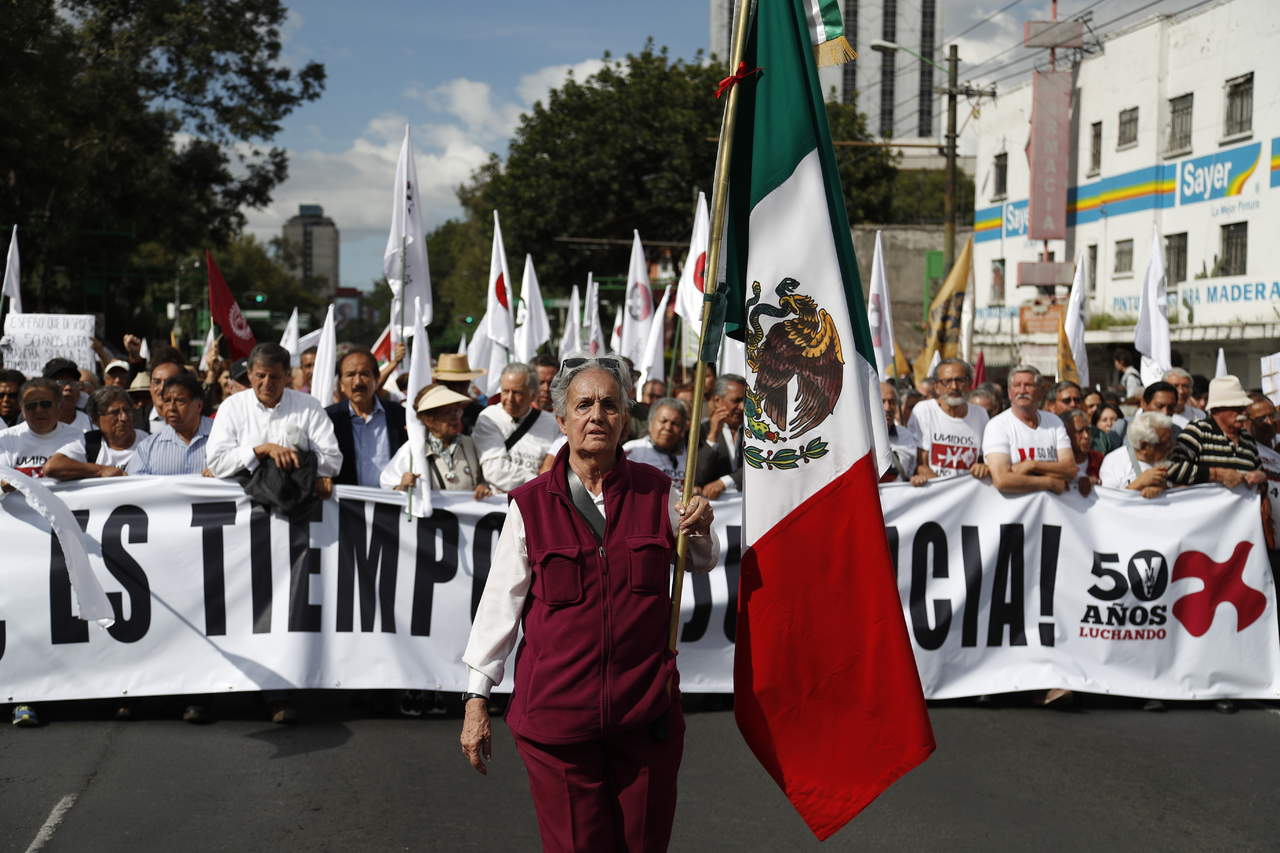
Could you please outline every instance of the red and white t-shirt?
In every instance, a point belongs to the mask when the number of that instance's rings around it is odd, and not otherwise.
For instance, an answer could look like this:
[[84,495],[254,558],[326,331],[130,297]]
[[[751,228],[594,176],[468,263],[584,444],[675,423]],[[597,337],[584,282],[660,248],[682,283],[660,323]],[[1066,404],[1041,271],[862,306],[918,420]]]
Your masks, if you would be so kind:
[[1060,449],[1072,455],[1072,445],[1060,417],[1048,412],[1038,410],[1038,426],[1032,427],[1024,424],[1011,409],[999,414],[989,422],[984,433],[982,445],[984,455],[999,454],[1007,455],[1013,465],[1029,459],[1045,462],[1058,462]]
[[920,449],[926,451],[929,467],[940,477],[950,477],[962,474],[982,459],[982,438],[989,419],[985,410],[978,406],[967,403],[967,411],[962,418],[952,417],[944,412],[937,400],[930,399],[917,404],[912,410],[908,426],[918,439]]
[[35,477],[42,477],[44,465],[49,458],[70,442],[83,440],[84,432],[74,426],[59,422],[51,432],[41,435],[34,433],[26,421],[0,432],[0,465],[14,468],[20,472]]

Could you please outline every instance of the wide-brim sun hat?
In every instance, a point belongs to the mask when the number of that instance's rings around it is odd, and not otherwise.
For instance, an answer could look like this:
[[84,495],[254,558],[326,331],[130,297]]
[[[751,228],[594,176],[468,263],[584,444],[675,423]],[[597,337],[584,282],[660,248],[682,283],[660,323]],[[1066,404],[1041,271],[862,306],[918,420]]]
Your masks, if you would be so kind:
[[414,409],[420,413],[434,409],[461,403],[470,403],[472,399],[441,385],[433,385],[421,396]]
[[486,373],[486,369],[471,369],[466,353],[441,353],[438,358],[436,367],[432,370],[432,379],[439,381],[464,381],[478,378]]
[[1246,393],[1239,379],[1231,374],[1211,379],[1209,384],[1208,399],[1206,407],[1209,412],[1219,408],[1249,407],[1254,402]]
[[134,378],[127,390],[131,393],[138,393],[145,392],[150,393],[150,375],[148,371],[140,371]]

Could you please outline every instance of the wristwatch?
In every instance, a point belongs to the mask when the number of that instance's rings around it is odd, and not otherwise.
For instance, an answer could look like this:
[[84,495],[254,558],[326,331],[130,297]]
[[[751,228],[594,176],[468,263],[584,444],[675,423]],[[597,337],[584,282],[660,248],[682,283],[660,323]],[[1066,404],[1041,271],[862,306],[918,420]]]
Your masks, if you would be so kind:
[[489,698],[479,693],[469,692],[464,692],[462,696],[464,704],[473,699],[480,699],[487,702]]

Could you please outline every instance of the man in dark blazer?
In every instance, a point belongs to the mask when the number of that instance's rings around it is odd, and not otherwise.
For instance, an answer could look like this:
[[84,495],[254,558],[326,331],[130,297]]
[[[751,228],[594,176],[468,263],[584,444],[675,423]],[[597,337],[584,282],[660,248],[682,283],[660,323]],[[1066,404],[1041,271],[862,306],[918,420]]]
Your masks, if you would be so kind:
[[728,489],[742,491],[742,460],[744,405],[747,388],[745,378],[734,374],[722,374],[715,379],[711,398],[709,419],[700,425],[700,446],[695,473],[695,483],[708,500],[718,499]]
[[345,354],[338,364],[339,388],[345,399],[341,402],[326,407],[343,458],[341,470],[334,480],[336,484],[378,487],[381,470],[407,439],[404,408],[400,404],[377,398],[378,370],[374,356],[368,350],[354,350]]

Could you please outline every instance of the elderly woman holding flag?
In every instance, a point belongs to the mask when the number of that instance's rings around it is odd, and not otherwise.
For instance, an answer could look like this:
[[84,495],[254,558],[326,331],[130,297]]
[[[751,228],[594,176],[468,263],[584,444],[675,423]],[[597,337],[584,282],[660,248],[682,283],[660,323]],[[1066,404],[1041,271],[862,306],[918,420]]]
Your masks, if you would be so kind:
[[514,694],[506,718],[528,772],[544,850],[664,850],[670,837],[684,730],[674,653],[666,645],[671,612],[669,572],[678,532],[689,533],[691,566],[706,571],[719,559],[709,502],[699,496],[682,506],[669,476],[650,466],[629,461],[619,447],[627,424],[630,376],[617,358],[566,358],[552,385],[554,413],[567,439],[551,470],[511,492],[509,510],[463,659],[471,669],[460,745],[473,767],[484,774],[490,753],[489,691],[503,679],[504,665],[521,626],[524,634],[516,657]]

